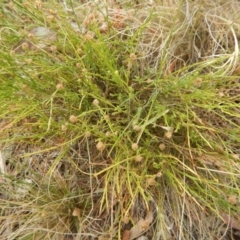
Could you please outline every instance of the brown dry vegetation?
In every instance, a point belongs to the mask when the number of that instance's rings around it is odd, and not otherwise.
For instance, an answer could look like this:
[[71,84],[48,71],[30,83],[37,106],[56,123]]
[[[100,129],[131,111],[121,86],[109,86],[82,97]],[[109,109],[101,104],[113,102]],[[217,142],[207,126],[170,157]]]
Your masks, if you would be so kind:
[[1,7],[0,18],[2,22],[0,26],[0,83],[0,135],[0,233],[1,239],[40,239],[73,240],[117,239],[121,240],[146,239],[162,240],[179,239],[238,239],[240,235],[240,189],[240,106],[240,67],[239,52],[240,30],[240,2],[236,0],[204,0],[94,1],[33,1],[16,0],[4,2]]

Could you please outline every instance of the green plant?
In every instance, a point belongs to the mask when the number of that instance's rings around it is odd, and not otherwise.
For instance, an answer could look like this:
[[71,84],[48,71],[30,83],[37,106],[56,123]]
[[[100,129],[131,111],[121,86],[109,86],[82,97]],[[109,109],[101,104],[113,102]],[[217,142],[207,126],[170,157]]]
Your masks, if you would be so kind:
[[[236,3],[221,3],[219,8],[212,2],[207,3],[200,1],[190,2],[176,1],[172,4],[153,0],[153,5],[134,5],[133,1],[123,1],[120,6],[112,2],[108,5],[89,3],[77,5],[70,0],[60,4],[54,1],[13,1],[3,5],[1,13],[2,24],[1,31],[1,86],[0,90],[1,114],[0,128],[1,134],[1,203],[0,234],[6,239],[65,239],[74,235],[78,239],[131,239],[147,230],[147,234],[154,239],[169,239],[172,234],[177,239],[193,239],[194,234],[209,239],[222,237],[227,228],[236,228],[239,224],[239,120],[239,75],[237,66],[239,57],[237,41],[239,34],[239,20],[230,25],[230,19],[236,16],[225,11],[220,17],[221,10],[227,6],[233,10]],[[227,224],[219,230],[220,223]]]

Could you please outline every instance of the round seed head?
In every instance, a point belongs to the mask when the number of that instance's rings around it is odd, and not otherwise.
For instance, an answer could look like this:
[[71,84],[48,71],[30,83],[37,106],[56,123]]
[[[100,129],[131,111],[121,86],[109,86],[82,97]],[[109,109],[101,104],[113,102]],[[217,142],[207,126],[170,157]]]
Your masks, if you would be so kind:
[[81,49],[80,46],[77,50],[77,52],[80,56],[83,52],[82,47]]
[[64,124],[62,126],[61,124],[61,129],[64,133],[67,129],[67,126]]
[[160,145],[159,143],[159,148],[161,151],[165,150],[166,147],[165,144],[161,143]]
[[62,90],[64,88],[62,83],[58,83],[56,86],[57,91],[58,90]]
[[77,68],[81,68],[82,64],[81,66],[81,63],[77,63],[76,66]]
[[139,148],[137,143],[133,143],[132,145],[132,149],[135,151]]
[[86,138],[90,137],[91,136],[91,132],[90,131],[86,131],[84,135]]
[[69,121],[72,123],[76,123],[77,121],[77,117],[73,115],[72,114],[69,118]]
[[156,175],[156,177],[160,178],[161,176],[162,178],[162,172],[160,170]]
[[141,155],[138,155],[135,157],[135,161],[138,162],[142,162],[143,158]]
[[11,1],[10,1],[7,6],[9,6],[7,7],[11,10],[13,10],[14,6],[13,2]]
[[106,120],[110,120],[110,116],[108,115],[104,115],[104,119]]
[[52,9],[49,9],[48,12],[52,14],[57,14],[57,11]]
[[42,6],[42,1],[40,0],[36,0],[35,3],[36,8],[41,8]]
[[168,139],[170,139],[172,136],[172,131],[167,131],[164,136]]
[[234,205],[237,204],[238,201],[237,196],[233,195],[229,195],[231,196],[228,196],[228,201],[229,203]]
[[141,129],[142,128],[138,125],[134,125],[133,128],[135,131],[140,131]]
[[21,47],[24,51],[25,50],[29,48],[29,44],[27,42],[23,42],[25,43],[22,43]]
[[105,146],[105,144],[104,143],[100,141],[100,142],[97,143],[96,148],[100,151],[104,150]]
[[99,105],[99,101],[96,99],[94,99],[93,104],[94,105],[96,106]]
[[202,80],[203,82],[202,78],[196,78],[194,82],[194,86],[197,87],[201,87],[202,85]]
[[94,33],[92,31],[88,31],[85,35],[85,40],[88,41],[93,39],[94,37]]
[[155,178],[148,178],[147,180],[147,184],[148,186],[152,186],[156,185],[156,181]]
[[29,33],[28,36],[28,38],[32,39],[33,37],[34,39],[34,34],[33,33]]
[[129,56],[130,60],[135,61],[136,59],[136,55],[133,53],[132,52]]
[[146,81],[148,84],[152,82],[153,80],[149,78],[149,79],[146,80]]
[[221,98],[225,96],[225,94],[224,93],[220,91],[218,94],[220,98],[221,96]]
[[109,131],[108,131],[104,134],[108,137],[111,136],[111,132]]
[[57,48],[55,45],[51,45],[50,48],[51,53],[52,52],[56,52]]

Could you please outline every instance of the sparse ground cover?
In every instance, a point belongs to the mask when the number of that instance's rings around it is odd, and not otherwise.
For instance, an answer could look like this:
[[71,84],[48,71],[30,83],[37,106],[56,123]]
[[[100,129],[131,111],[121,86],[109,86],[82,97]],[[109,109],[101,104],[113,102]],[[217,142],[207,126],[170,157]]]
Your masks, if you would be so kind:
[[240,189],[240,70],[239,51],[240,29],[240,2],[235,0],[163,1],[69,1],[12,0],[1,3],[0,46],[0,135],[0,233],[1,239],[82,239],[158,240],[179,239],[237,239],[240,234]]

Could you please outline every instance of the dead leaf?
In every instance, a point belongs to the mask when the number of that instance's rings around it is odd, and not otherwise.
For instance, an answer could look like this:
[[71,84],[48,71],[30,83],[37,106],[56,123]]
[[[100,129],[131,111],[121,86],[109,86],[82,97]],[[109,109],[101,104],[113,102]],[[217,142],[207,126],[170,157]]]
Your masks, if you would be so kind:
[[165,72],[166,77],[167,76],[173,73],[176,69],[177,59],[176,59],[172,61],[168,67]]
[[72,213],[72,216],[76,216],[79,217],[81,212],[82,211],[78,208],[75,208]]
[[130,234],[131,234],[130,230],[125,230],[123,233],[122,240],[130,240]]
[[226,224],[230,227],[235,229],[240,230],[240,222],[236,219],[232,217],[228,214],[224,213],[222,213],[221,216]]
[[[34,50],[38,48],[42,49],[46,47],[48,45],[55,41],[57,37],[57,33],[54,31],[46,27],[41,26],[33,28],[29,33],[27,39],[23,39],[18,42],[13,48],[13,51],[17,53],[21,53],[28,50]],[[35,39],[37,41],[34,41],[34,37]]]
[[131,228],[130,233],[130,240],[131,240],[139,236],[145,232],[146,231],[147,231],[153,221],[153,213],[151,209],[150,209],[145,218],[146,219],[141,218],[136,224],[136,225]]
[[51,42],[56,40],[56,36],[58,34],[52,30],[46,27],[41,26],[33,28],[30,32],[33,36],[38,38],[42,40]]

